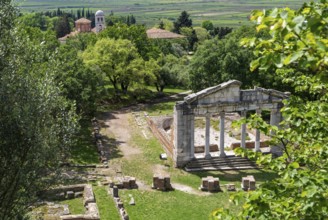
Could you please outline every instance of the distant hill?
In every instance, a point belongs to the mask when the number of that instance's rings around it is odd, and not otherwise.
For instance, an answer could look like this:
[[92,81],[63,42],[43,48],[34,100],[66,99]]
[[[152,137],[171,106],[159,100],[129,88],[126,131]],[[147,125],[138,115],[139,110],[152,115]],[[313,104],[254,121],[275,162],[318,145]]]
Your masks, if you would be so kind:
[[301,0],[138,0],[55,0],[27,0],[23,1],[19,0],[18,3],[22,11],[44,11],[57,9],[58,7],[64,10],[75,10],[84,7],[94,11],[100,9],[109,14],[111,10],[116,15],[124,15],[133,14],[136,18],[138,23],[143,23],[148,26],[152,26],[159,23],[159,19],[164,18],[171,20],[175,20],[184,9],[190,14],[194,24],[199,25],[205,20],[211,20],[215,25],[224,26],[239,26],[245,24],[249,24],[248,20],[248,16],[253,9],[267,9],[277,7],[286,7],[297,8],[304,2]]

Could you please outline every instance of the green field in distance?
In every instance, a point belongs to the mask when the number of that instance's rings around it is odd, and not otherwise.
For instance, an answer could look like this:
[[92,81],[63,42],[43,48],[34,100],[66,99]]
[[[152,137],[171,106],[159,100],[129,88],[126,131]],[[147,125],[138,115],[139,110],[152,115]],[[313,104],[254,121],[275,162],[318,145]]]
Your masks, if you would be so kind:
[[16,0],[17,3],[22,11],[44,11],[57,9],[58,7],[64,10],[75,10],[83,7],[88,8],[94,12],[100,9],[107,13],[113,11],[115,15],[126,15],[133,14],[136,18],[138,23],[143,23],[150,27],[159,23],[160,18],[164,18],[172,20],[176,19],[183,10],[185,10],[190,14],[194,25],[200,25],[205,20],[211,20],[216,26],[239,26],[245,24],[249,24],[248,17],[251,11],[255,9],[268,9],[276,7],[283,7],[298,8],[304,2],[300,0]]

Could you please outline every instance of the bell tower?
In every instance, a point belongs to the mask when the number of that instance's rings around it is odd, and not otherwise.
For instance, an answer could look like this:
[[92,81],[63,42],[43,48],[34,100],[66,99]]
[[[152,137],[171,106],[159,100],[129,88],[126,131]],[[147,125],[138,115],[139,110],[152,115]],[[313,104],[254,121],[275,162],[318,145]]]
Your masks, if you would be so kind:
[[96,32],[98,33],[104,29],[105,29],[106,25],[105,20],[105,16],[103,11],[99,10],[95,13],[95,20]]

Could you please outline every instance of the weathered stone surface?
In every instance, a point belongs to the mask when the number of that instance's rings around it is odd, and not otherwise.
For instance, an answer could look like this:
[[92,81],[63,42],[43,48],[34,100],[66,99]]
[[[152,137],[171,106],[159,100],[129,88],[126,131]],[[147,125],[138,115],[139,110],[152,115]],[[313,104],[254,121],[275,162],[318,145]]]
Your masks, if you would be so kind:
[[83,192],[75,192],[74,195],[75,198],[78,198],[83,196]]
[[[265,109],[266,110],[279,110],[281,108],[283,100],[289,97],[289,94],[270,89],[256,88],[248,90],[240,90],[241,82],[234,79],[216,86],[211,87],[190,95],[184,98],[184,101],[177,102],[174,108],[174,119],[173,123],[174,129],[174,140],[173,159],[176,167],[184,167],[188,162],[194,158],[194,116],[205,116],[220,113],[225,113]],[[220,156],[225,157],[223,139],[224,135],[220,135]],[[281,119],[276,112],[272,112],[272,124],[278,124]],[[280,147],[275,147],[272,152],[277,155],[279,154]],[[223,132],[224,128],[219,130]]]
[[241,185],[242,189],[246,191],[251,190],[255,190],[256,188],[256,182],[254,176],[250,175],[246,177],[242,177],[242,183]]
[[74,191],[68,191],[66,192],[67,198],[68,199],[73,199],[74,197]]
[[88,185],[85,186],[84,191],[84,206],[85,206],[90,203],[94,203],[95,202],[95,198],[93,193],[92,186],[88,184]]
[[152,188],[154,189],[163,190],[161,191],[171,190],[173,189],[171,184],[170,181],[170,176],[164,176],[166,177],[155,175],[153,177],[153,181]]
[[114,198],[119,197],[118,191],[118,187],[116,186],[115,185],[112,189],[112,194]]
[[86,216],[87,215],[97,217],[99,218],[99,215],[98,208],[96,203],[88,203],[87,208]]
[[135,205],[135,201],[133,197],[132,196],[129,202],[129,205]]
[[222,190],[220,188],[219,178],[215,178],[212,176],[206,176],[208,177],[203,177],[201,183],[200,189],[204,191],[215,192]]
[[235,191],[235,189],[236,191],[235,184],[230,183],[226,185],[228,191]]

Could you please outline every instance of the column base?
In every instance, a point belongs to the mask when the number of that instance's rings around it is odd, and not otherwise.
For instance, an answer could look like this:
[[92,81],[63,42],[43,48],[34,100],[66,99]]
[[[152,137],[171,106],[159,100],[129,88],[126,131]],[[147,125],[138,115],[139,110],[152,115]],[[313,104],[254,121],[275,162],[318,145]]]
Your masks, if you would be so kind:
[[223,153],[220,153],[219,157],[226,157],[226,156],[225,152],[221,152]]
[[209,154],[208,154],[203,157],[206,159],[211,159],[213,157]]

